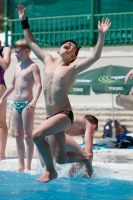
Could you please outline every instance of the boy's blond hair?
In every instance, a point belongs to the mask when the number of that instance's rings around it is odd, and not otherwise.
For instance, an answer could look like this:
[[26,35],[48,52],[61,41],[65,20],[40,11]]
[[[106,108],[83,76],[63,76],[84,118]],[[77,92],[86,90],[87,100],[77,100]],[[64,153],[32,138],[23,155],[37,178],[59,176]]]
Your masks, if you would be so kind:
[[17,41],[13,46],[14,49],[19,48],[23,49],[23,50],[27,49],[31,50],[27,43],[25,39],[21,39]]

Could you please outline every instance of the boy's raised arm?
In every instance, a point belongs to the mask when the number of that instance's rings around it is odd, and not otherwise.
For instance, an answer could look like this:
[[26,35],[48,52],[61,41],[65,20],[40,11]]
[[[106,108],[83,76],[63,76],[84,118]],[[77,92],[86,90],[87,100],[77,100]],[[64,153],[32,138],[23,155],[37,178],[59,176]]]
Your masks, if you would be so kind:
[[25,38],[27,42],[27,43],[32,50],[39,59],[43,62],[45,62],[46,56],[48,56],[46,57],[50,56],[47,52],[43,51],[36,43],[34,38],[30,30],[30,27],[28,23],[28,18],[26,16],[26,9],[23,5],[19,4],[17,5],[17,9],[19,17],[19,18],[21,22],[24,33]]
[[105,36],[111,24],[110,20],[107,17],[105,21],[103,18],[101,24],[99,20],[98,24],[99,36],[98,41],[95,48],[93,53],[91,53],[93,54],[84,59],[80,62],[77,63],[75,68],[78,74],[79,73],[82,71],[87,69],[88,68],[100,58],[102,51],[104,43]]

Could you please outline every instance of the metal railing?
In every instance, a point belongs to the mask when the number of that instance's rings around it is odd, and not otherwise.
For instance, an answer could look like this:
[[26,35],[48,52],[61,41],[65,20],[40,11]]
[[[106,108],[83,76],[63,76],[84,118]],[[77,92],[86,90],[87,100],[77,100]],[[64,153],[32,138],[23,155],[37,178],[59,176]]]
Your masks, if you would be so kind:
[[[80,46],[94,46],[96,43],[98,35],[98,28],[97,30],[98,21],[102,19],[103,16],[110,18],[112,24],[106,36],[105,43],[105,45],[131,45],[133,42],[133,13],[107,13],[105,14],[95,14],[93,15],[93,19],[92,21],[92,16],[90,14],[86,15],[76,15],[68,16],[52,17],[30,18],[29,19],[30,28],[35,38],[35,39],[39,46],[44,47],[53,47],[60,46],[61,42],[67,39],[72,39],[76,41]],[[11,19],[13,20],[8,20],[8,23],[10,23],[10,28],[12,40],[11,44],[12,43],[13,44],[18,40],[24,37],[20,22],[18,19]],[[94,24],[91,23],[94,22]]]
[[[105,45],[132,45],[133,43],[133,11],[131,14],[131,12],[129,13],[108,13],[104,14],[104,16],[109,18],[111,21],[111,26],[106,36],[105,41]],[[96,14],[94,15],[95,19],[94,21],[98,21],[99,20],[103,17],[103,14]],[[97,26],[94,30],[94,34],[97,35],[98,35]]]

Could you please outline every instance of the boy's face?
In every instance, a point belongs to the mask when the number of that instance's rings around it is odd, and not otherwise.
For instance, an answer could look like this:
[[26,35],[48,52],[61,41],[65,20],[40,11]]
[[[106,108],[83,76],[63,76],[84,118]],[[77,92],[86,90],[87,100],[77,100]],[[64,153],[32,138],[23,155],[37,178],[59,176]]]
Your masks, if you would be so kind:
[[60,52],[60,54],[65,53],[69,54],[70,57],[72,57],[72,59],[76,59],[76,54],[75,56],[76,49],[76,45],[74,43],[67,41],[69,42],[64,43],[61,47],[60,50],[59,54]]
[[15,51],[15,55],[18,61],[22,61],[26,59],[27,57],[27,53],[28,49],[16,48]]

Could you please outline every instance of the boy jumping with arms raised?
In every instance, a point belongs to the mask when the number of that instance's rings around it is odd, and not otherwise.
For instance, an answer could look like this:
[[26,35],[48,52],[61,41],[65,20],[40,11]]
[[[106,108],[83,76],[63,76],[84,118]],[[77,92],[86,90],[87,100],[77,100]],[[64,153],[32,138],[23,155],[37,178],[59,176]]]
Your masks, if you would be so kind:
[[[0,100],[0,103],[4,101],[12,92],[14,89],[15,95],[14,93],[13,112],[12,110],[13,124],[15,129],[16,143],[17,147],[18,157],[19,164],[18,171],[30,170],[31,168],[31,163],[33,155],[34,145],[32,138],[33,125],[34,117],[34,110],[39,96],[42,88],[41,83],[40,72],[38,67],[30,58],[30,48],[27,44],[25,39],[24,39],[17,41],[14,46],[15,54],[19,62],[17,64],[15,70],[13,79],[10,86],[7,89],[3,95]],[[26,145],[26,157],[27,159],[26,166],[24,161],[25,155],[24,139],[25,137]],[[35,82],[36,86],[36,91],[34,96],[33,98],[33,94],[32,90]]]
[[73,40],[65,41],[61,46],[58,52],[58,57],[56,60],[48,53],[42,50],[36,43],[32,34],[31,33],[27,18],[26,17],[26,10],[23,5],[17,5],[19,16],[27,43],[39,59],[45,64],[44,79],[44,85],[43,87],[46,106],[47,119],[39,126],[33,131],[33,139],[35,144],[37,148],[44,160],[46,165],[46,171],[43,176],[37,179],[37,181],[42,182],[46,182],[51,180],[57,177],[57,173],[54,167],[52,154],[50,148],[49,144],[44,140],[45,137],[51,135],[55,135],[55,138],[58,145],[59,150],[56,155],[56,162],[60,164],[66,163],[81,162],[85,163],[86,167],[86,176],[90,177],[92,173],[92,166],[90,157],[87,153],[85,154],[78,154],[74,152],[66,152],[65,130],[69,128],[73,122],[73,114],[71,106],[68,97],[68,93],[69,89],[74,82],[78,74],[83,71],[87,69],[100,58],[104,42],[105,36],[111,24],[108,18],[104,21],[104,19],[98,24],[99,36],[98,42],[92,55],[79,62],[74,62],[73,64],[69,64],[76,59],[78,52],[79,48],[77,44]]

